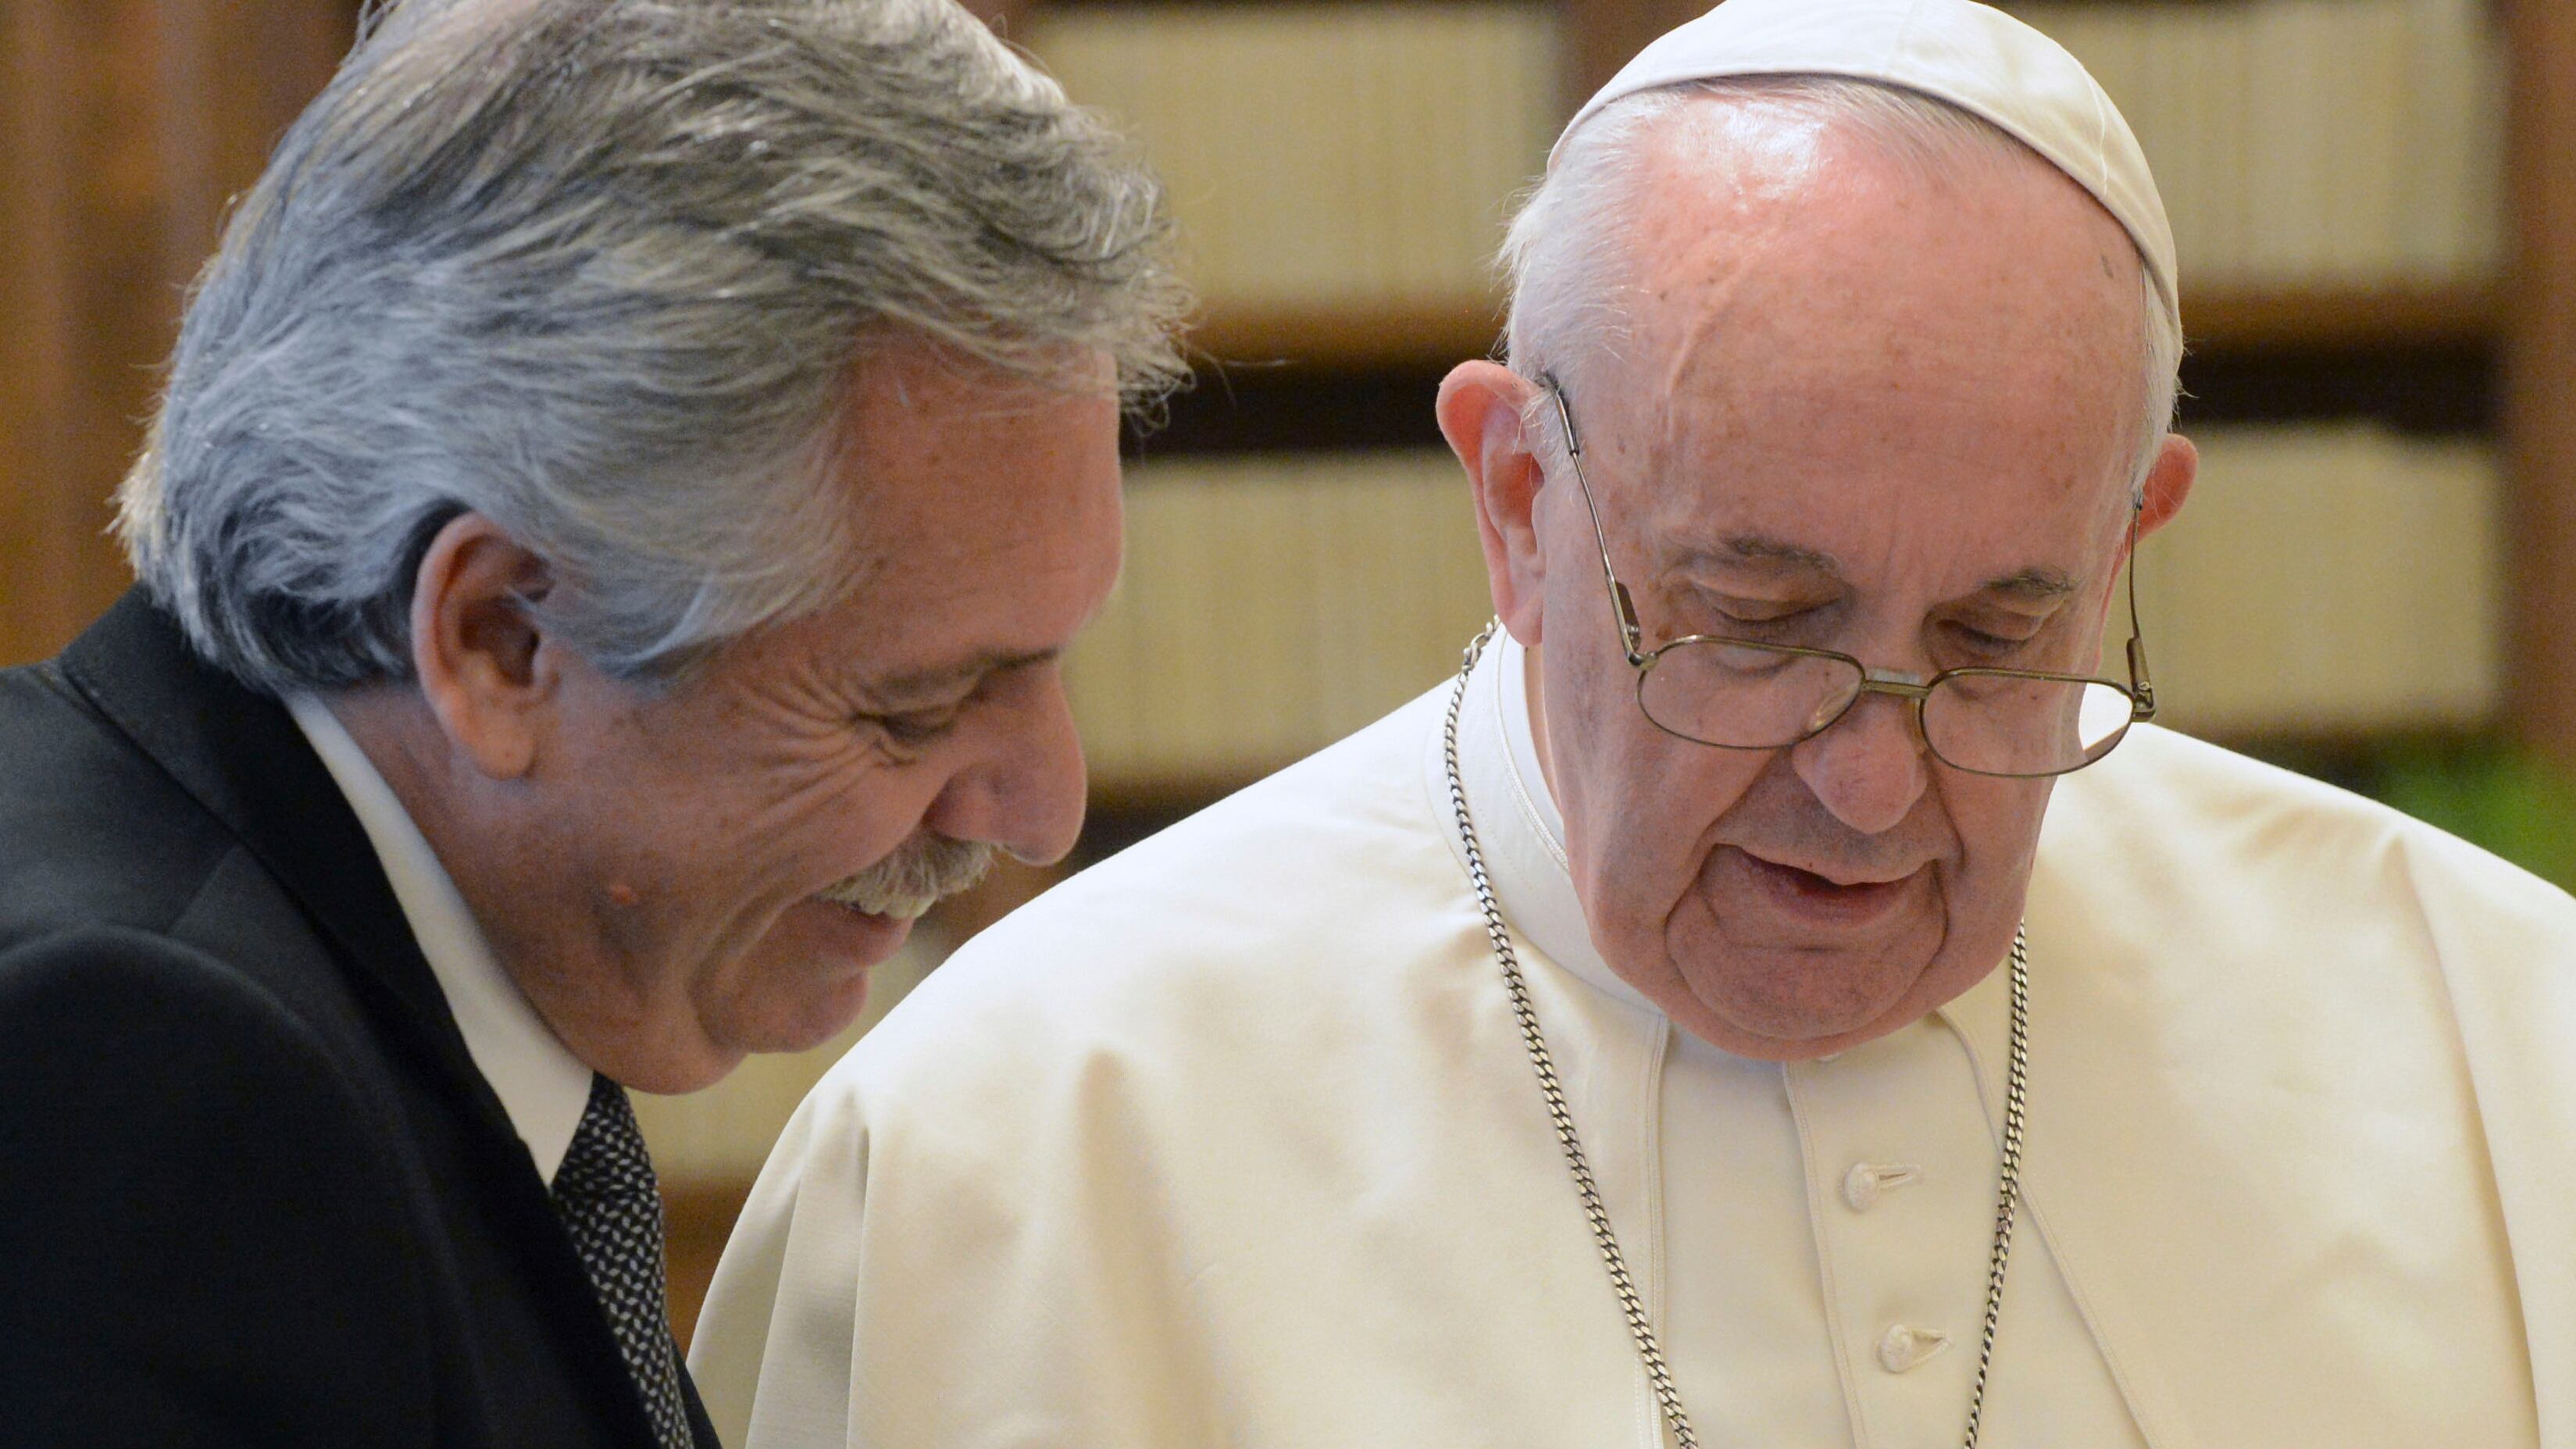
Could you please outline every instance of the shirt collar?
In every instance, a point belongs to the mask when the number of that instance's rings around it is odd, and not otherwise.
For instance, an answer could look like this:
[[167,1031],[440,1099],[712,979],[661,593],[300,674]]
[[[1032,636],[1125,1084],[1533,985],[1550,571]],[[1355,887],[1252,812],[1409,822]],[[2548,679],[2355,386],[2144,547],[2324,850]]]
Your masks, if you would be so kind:
[[354,811],[380,862],[423,955],[432,969],[474,1062],[494,1090],[545,1180],[551,1184],[588,1103],[594,1073],[561,1043],[500,964],[448,873],[393,791],[348,731],[316,696],[292,693],[283,702]]

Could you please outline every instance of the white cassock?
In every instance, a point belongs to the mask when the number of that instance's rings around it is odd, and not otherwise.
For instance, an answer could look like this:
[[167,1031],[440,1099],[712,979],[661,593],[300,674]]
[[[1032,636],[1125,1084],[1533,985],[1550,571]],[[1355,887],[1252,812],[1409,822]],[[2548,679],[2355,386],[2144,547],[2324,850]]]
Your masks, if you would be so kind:
[[[1662,1442],[1658,1416],[1550,1127],[1466,877],[1441,779],[1441,692],[1078,877],[974,940],[859,1045],[806,1100],[768,1163],[712,1288],[692,1365],[723,1438],[738,1449],[850,1446],[1638,1446]],[[2373,804],[2175,735],[2141,727],[2103,764],[2057,784],[2030,897],[2031,1091],[2025,1177],[1983,1442],[2015,1448],[2576,1445],[2576,901],[2485,854]],[[1832,1059],[1784,1066],[1732,1058],[1681,1031],[1608,971],[1589,943],[1530,746],[1517,647],[1502,640],[1472,682],[1461,738],[1470,805],[1579,1129],[1705,1445],[1933,1447],[1960,1441],[1984,1299],[2008,1027],[2004,971],[1921,1022]]]

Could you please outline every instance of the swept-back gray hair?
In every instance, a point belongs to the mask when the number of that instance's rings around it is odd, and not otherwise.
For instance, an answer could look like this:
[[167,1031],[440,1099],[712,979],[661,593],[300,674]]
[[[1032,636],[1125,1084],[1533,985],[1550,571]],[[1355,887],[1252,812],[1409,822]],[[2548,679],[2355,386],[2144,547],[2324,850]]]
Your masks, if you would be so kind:
[[[1603,108],[1568,139],[1554,167],[1527,196],[1516,214],[1497,263],[1511,289],[1507,352],[1513,368],[1532,380],[1551,370],[1571,380],[1591,363],[1616,354],[1626,338],[1623,298],[1629,288],[1626,209],[1649,200],[1635,195],[1633,175],[1659,120],[1703,98],[1732,99],[1781,109],[1794,116],[1844,124],[1900,157],[1937,172],[1961,163],[2043,159],[2001,127],[1935,97],[1866,80],[1821,75],[1702,80],[1635,94]],[[2140,287],[2144,321],[2141,416],[2130,484],[2140,491],[2175,417],[2184,338],[2141,256]],[[1534,399],[1530,422],[1551,440],[1543,396]]]
[[481,512],[550,563],[554,584],[535,608],[546,625],[612,674],[666,675],[748,629],[825,606],[861,562],[833,464],[866,450],[842,425],[852,368],[874,345],[919,341],[1045,386],[1105,389],[1104,353],[1129,404],[1156,399],[1182,372],[1172,331],[1188,300],[1168,263],[1170,224],[1159,186],[1133,152],[949,0],[411,0],[373,13],[334,81],[291,129],[197,283],[146,450],[121,488],[119,526],[141,581],[217,667],[273,693],[408,678],[412,577],[431,536],[463,510]]

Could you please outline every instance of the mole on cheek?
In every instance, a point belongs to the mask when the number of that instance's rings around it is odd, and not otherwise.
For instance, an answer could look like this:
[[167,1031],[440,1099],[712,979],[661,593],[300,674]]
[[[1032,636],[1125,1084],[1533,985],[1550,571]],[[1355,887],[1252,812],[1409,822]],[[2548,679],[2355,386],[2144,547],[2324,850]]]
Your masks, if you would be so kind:
[[609,884],[606,889],[606,893],[611,902],[622,907],[632,907],[640,902],[640,893],[631,885],[621,880]]

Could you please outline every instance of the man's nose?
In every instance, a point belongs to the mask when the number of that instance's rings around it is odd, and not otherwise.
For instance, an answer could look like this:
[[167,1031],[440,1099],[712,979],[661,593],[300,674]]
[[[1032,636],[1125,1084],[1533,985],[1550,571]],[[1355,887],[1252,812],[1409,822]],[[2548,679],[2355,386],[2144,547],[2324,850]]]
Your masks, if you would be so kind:
[[1911,700],[1882,692],[1864,693],[1833,725],[1792,748],[1792,766],[1810,791],[1841,822],[1859,833],[1875,835],[1891,829],[1905,819],[1928,786],[1927,756]]
[[1087,781],[1085,762],[1061,680],[1051,677],[1031,688],[1019,711],[997,730],[986,756],[950,778],[923,823],[952,838],[990,842],[1026,862],[1049,865],[1069,854],[1078,839],[1084,816]]

